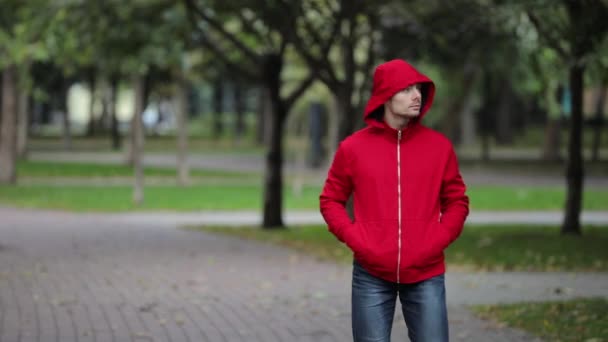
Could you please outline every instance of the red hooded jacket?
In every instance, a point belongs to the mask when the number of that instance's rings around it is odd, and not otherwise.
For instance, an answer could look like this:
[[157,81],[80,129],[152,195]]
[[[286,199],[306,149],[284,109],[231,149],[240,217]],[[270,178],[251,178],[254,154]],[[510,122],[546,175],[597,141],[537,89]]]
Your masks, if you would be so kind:
[[[355,259],[370,273],[388,281],[400,283],[412,283],[421,281],[445,272],[444,249],[459,236],[469,211],[468,207],[469,201],[465,193],[465,185],[459,172],[457,158],[451,143],[446,137],[420,124],[422,118],[432,105],[435,89],[433,82],[403,60],[392,60],[377,67],[374,73],[372,95],[365,109],[364,116],[367,126],[342,141],[336,153],[320,198],[320,209],[330,231],[353,251]],[[399,131],[388,126],[382,118],[384,105],[395,93],[415,83],[421,83],[422,100],[420,115]],[[354,202],[354,222],[350,219],[345,208],[345,203],[352,193]]]

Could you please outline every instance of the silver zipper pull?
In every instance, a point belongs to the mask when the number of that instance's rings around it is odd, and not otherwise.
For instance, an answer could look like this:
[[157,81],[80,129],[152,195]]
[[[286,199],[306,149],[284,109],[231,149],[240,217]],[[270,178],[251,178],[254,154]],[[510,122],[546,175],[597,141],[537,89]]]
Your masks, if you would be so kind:
[[402,136],[402,130],[399,130],[398,133],[398,141],[400,141]]

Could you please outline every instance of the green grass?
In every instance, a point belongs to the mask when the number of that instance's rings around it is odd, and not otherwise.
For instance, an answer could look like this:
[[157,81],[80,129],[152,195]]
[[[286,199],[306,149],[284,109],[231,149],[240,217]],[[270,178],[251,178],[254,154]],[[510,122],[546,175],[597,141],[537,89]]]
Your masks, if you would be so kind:
[[[133,170],[130,166],[89,163],[62,163],[38,161],[19,161],[17,165],[17,175],[25,177],[34,177],[38,178],[45,177],[128,177],[133,176]],[[215,177],[230,178],[259,177],[254,173],[234,172],[218,170],[204,170],[194,169],[189,171],[193,177]],[[151,167],[146,167],[144,171],[144,176],[165,177],[176,177],[176,170],[173,168]]]
[[[509,187],[505,186],[469,186],[468,191],[472,210],[562,210],[565,202],[565,191],[563,187],[536,187],[514,186]],[[603,190],[585,189],[583,197],[583,209],[588,210],[604,210],[608,209],[608,190]]]
[[[59,209],[79,211],[124,211],[137,209],[146,210],[172,210],[181,211],[204,210],[232,210],[245,209],[260,210],[262,201],[262,194],[258,185],[241,185],[237,186],[223,185],[199,185],[186,187],[172,186],[145,186],[145,203],[140,207],[135,207],[132,203],[132,189],[128,186],[82,186],[64,185],[60,186],[38,185],[26,185],[22,186],[0,186],[0,203],[26,207]],[[286,190],[285,203],[287,208],[307,208],[312,209],[317,204],[318,191],[317,187],[304,187],[301,197],[293,196],[291,191]]]
[[529,303],[473,307],[477,314],[483,318],[495,320],[517,328],[525,330],[547,341],[580,341],[595,342],[608,341],[608,300],[604,298],[589,298],[555,302]]
[[[192,210],[212,209],[217,210],[256,210],[261,208],[262,190],[260,184],[262,180],[260,175],[217,171],[194,171],[193,176],[212,177],[225,185],[199,185],[182,188],[177,186],[146,186],[146,203],[141,209]],[[95,185],[54,185],[51,179],[48,183],[12,186],[0,185],[0,203],[39,208],[57,208],[71,210],[113,211],[135,209],[130,204],[130,186],[101,186],[103,181],[98,179]],[[557,188],[478,186],[469,189],[472,210],[562,210],[564,203],[564,190]],[[27,166],[25,174],[32,177],[53,176],[78,176],[82,177],[131,176],[132,172],[128,168],[119,166],[79,165],[69,166],[65,164],[60,169],[44,166]],[[287,183],[284,189],[286,207],[292,209],[318,210],[318,197],[321,190],[320,186],[306,185],[300,197],[294,195],[291,187]],[[587,189],[584,194],[583,210],[608,210],[608,191]],[[172,176],[174,171],[166,169],[158,169],[150,168],[147,175]]]
[[448,262],[457,265],[466,265],[479,270],[554,271],[558,270],[597,271],[608,271],[608,227],[585,227],[583,236],[560,236],[558,227],[494,226],[467,226],[460,237],[448,248],[447,253]]
[[[460,237],[446,250],[446,260],[451,267],[493,271],[502,270],[525,271],[608,271],[608,227],[585,227],[583,237],[560,236],[557,227],[531,227],[511,225],[507,226],[467,226]],[[266,230],[245,228],[208,227],[192,228],[244,238],[258,240],[289,247],[325,260],[340,262],[352,262],[352,253],[322,226],[308,226],[286,230]]]

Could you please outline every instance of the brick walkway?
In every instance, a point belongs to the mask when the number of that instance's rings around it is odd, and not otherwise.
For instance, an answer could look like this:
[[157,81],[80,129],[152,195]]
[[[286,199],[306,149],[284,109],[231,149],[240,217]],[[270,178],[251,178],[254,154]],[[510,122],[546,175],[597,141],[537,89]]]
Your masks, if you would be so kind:
[[[175,228],[175,224],[164,221],[139,221],[115,215],[76,214],[0,208],[0,342],[55,341],[59,342],[183,341],[350,341],[349,287],[350,268],[314,260],[286,249]],[[520,293],[526,281],[515,282],[510,290],[500,283],[500,275],[448,274],[448,288],[451,341],[527,341],[534,340],[522,333],[476,319],[462,306],[481,294],[490,302],[498,289],[507,288],[505,293]],[[405,327],[398,313],[392,340],[407,341]],[[538,299],[552,287],[541,280],[529,294]],[[607,276],[597,275],[595,292],[606,295]],[[569,286],[567,276],[559,280],[564,288],[576,288],[578,283]],[[495,292],[478,285],[490,282]]]

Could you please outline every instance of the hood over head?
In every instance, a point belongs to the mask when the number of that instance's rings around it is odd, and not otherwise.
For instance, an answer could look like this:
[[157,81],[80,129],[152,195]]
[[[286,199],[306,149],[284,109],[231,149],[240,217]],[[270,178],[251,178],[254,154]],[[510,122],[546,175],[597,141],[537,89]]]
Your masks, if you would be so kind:
[[420,83],[422,98],[420,113],[414,121],[420,121],[432,105],[435,93],[435,86],[431,79],[421,73],[408,63],[400,59],[394,59],[377,66],[374,73],[373,78],[372,94],[364,110],[364,119],[367,124],[376,126],[382,122],[384,111],[384,104],[398,92],[414,84]]

